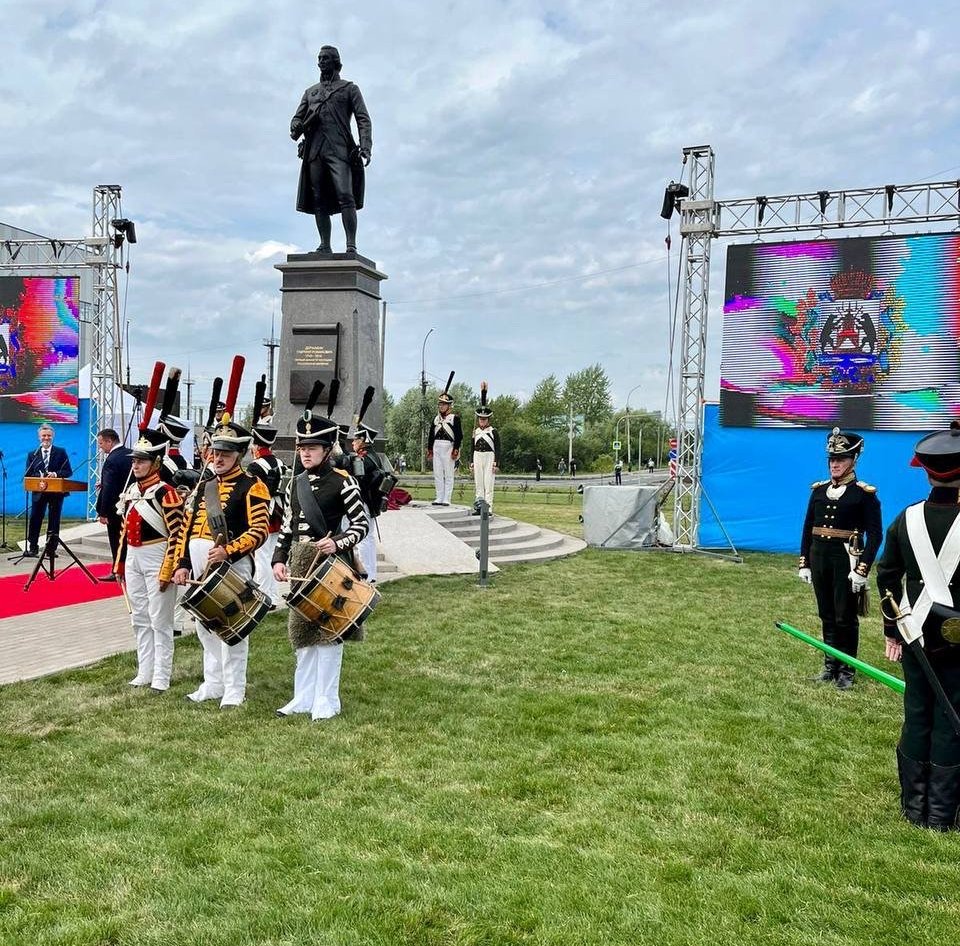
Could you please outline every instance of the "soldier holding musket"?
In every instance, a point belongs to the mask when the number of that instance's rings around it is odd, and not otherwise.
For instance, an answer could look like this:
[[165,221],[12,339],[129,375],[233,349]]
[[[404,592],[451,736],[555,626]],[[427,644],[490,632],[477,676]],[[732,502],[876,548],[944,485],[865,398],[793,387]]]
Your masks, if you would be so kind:
[[904,681],[904,721],[897,752],[902,812],[910,823],[940,831],[956,830],[960,796],[960,721],[955,710],[960,700],[960,476],[960,423],[954,421],[949,429],[926,436],[917,443],[912,465],[924,468],[932,488],[926,500],[903,509],[889,527],[876,575],[882,602],[887,658],[902,661]]

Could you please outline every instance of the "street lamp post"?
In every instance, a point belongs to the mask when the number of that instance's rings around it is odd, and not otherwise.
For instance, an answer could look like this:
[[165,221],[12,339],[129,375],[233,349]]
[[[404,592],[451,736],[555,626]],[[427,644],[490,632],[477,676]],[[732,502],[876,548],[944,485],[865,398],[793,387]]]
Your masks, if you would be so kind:
[[427,383],[425,371],[425,348],[427,340],[434,330],[432,327],[426,334],[423,341],[421,351],[421,419],[420,472],[425,473],[426,433],[426,399]]
[[[630,413],[629,400],[633,393],[641,387],[641,384],[636,384],[630,391],[627,396],[625,405],[627,448],[627,467],[629,472],[631,468],[631,446],[630,423]],[[638,466],[639,464],[639,456],[638,458]]]

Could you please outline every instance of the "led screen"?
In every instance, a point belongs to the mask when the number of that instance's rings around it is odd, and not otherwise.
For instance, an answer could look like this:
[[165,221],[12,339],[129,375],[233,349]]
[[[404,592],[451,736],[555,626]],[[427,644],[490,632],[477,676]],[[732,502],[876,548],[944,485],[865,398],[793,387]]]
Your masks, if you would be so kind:
[[76,423],[78,407],[79,277],[26,277],[0,276],[0,422],[29,422],[43,420],[62,423]]
[[923,430],[944,427],[960,415],[960,235],[944,233],[730,246],[727,257],[720,397],[721,423],[727,426],[838,426],[858,429]]

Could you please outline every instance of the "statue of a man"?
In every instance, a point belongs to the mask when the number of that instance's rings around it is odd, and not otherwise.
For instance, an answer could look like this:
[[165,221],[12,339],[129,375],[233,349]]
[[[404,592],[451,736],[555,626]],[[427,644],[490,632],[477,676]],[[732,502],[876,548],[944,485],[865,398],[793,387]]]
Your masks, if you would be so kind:
[[[356,252],[357,210],[363,207],[364,183],[364,167],[370,163],[372,147],[372,125],[359,88],[353,83],[340,78],[341,62],[338,50],[332,46],[322,46],[317,59],[322,81],[306,89],[291,122],[290,135],[295,141],[304,136],[298,150],[302,161],[296,210],[315,215],[320,238],[319,253],[331,253],[331,214],[341,214],[345,233],[347,252]],[[350,125],[351,116],[355,119],[360,145],[354,141]]]

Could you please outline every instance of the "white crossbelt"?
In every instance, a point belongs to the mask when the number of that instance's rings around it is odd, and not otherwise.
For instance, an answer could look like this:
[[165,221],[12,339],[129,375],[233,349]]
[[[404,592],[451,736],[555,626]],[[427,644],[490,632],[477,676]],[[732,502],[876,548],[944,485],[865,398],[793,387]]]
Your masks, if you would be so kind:
[[473,439],[475,445],[482,440],[486,442],[492,452],[495,448],[494,445],[493,430],[492,428],[475,428]]
[[903,620],[912,636],[908,642],[922,637],[922,627],[934,603],[953,608],[953,600],[946,575],[953,575],[960,564],[960,515],[955,519],[938,554],[934,552],[923,513],[924,502],[908,507],[905,514],[908,537],[923,580],[923,589],[911,608],[905,589],[900,604],[900,609],[910,611]]
[[454,439],[454,434],[452,422],[452,417],[455,415],[447,415],[447,417],[441,417],[438,413],[434,420],[434,426],[435,434],[439,433],[440,429],[443,429],[449,437],[450,441]]
[[161,535],[168,535],[166,523],[162,515],[156,508],[152,502],[160,488],[161,484],[156,484],[141,495],[138,486],[134,485],[123,495],[118,505],[124,507],[120,510],[122,515],[129,513],[131,507],[137,511],[138,515]]

